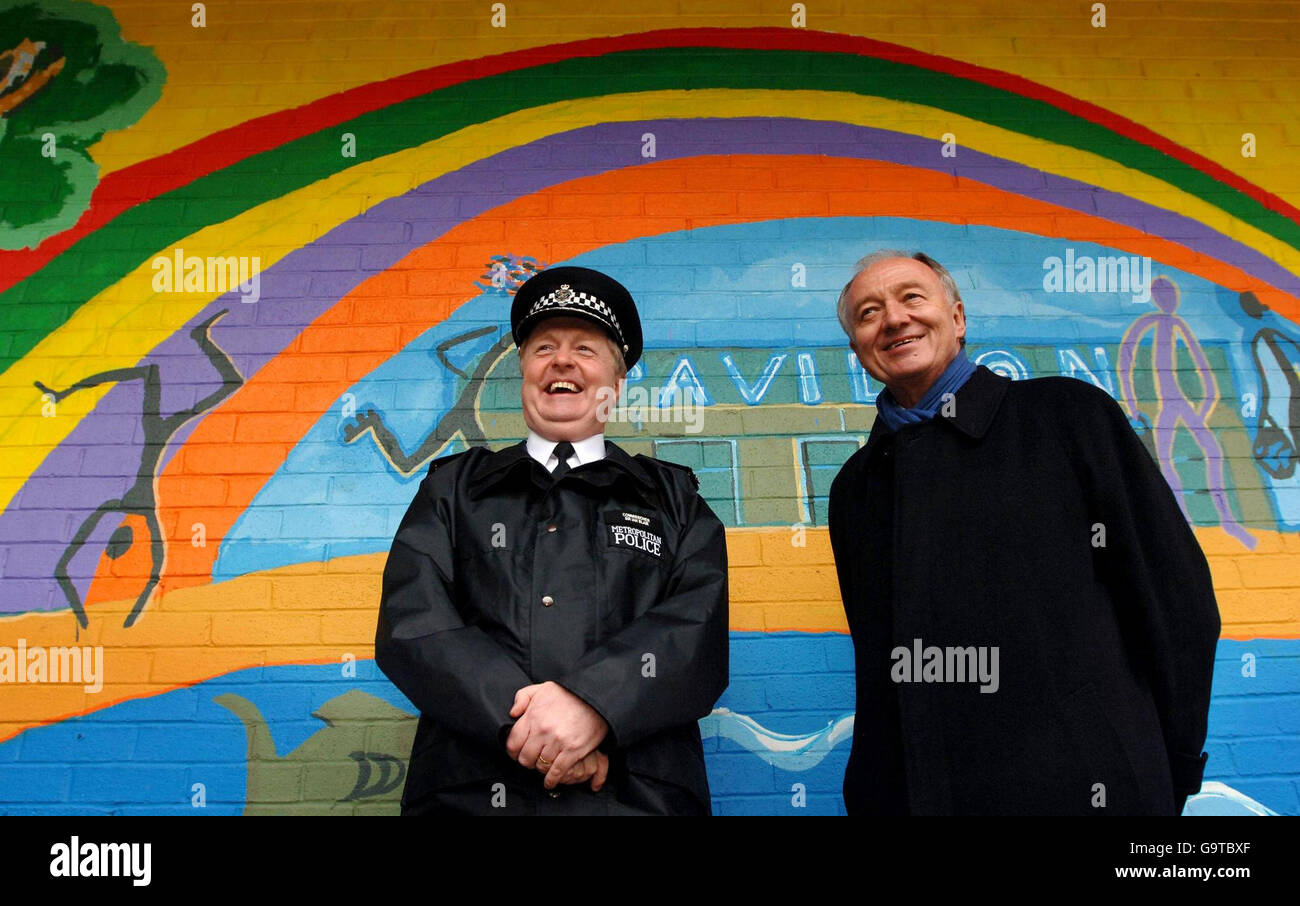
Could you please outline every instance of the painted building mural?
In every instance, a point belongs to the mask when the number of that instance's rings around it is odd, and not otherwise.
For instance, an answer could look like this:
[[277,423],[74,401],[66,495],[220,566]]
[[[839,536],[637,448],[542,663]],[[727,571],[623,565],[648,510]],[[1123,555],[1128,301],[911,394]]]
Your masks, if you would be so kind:
[[[1233,8],[1233,21],[1127,20],[1014,0],[1018,30],[1071,34],[1053,60],[1021,50],[999,18],[948,20],[933,2],[921,36],[894,12],[819,17],[724,2],[692,14],[665,3],[606,22],[567,4],[506,3],[499,14],[460,3],[394,4],[384,19],[359,2],[316,14],[291,5],[23,3],[0,3],[0,702],[0,811],[7,813],[396,813],[414,729],[414,709],[372,663],[379,579],[392,536],[430,460],[473,444],[508,445],[525,435],[507,313],[513,288],[539,268],[578,263],[614,273],[640,303],[647,348],[608,434],[627,449],[690,465],[729,534],[732,684],[702,726],[717,813],[837,814],[854,713],[853,658],[824,525],[831,478],[871,430],[877,386],[849,352],[833,304],[856,259],[876,247],[922,248],[952,270],[966,302],[971,358],[1015,380],[1059,374],[1094,383],[1119,400],[1176,494],[1211,563],[1224,624],[1215,675],[1206,786],[1188,813],[1300,814],[1300,222],[1295,103],[1257,98],[1300,98],[1300,64],[1279,58],[1266,84],[1226,78],[1252,22],[1277,38],[1250,44],[1252,62],[1295,45],[1300,25]],[[1122,79],[1149,102],[1123,101],[1106,87]],[[1229,99],[1235,119],[1191,127]],[[1188,94],[1176,74],[1184,63],[1205,74]]]

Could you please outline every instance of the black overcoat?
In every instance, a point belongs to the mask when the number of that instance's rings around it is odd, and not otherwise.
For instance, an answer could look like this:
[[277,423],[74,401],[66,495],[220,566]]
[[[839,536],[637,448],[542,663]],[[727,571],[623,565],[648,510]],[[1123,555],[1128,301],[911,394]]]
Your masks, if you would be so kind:
[[511,762],[503,743],[515,721],[508,715],[518,688],[552,680],[589,703],[610,725],[602,748],[611,759],[610,788],[597,798],[584,786],[560,786],[558,811],[603,813],[623,810],[616,797],[644,811],[709,813],[710,799],[697,720],[707,715],[728,683],[727,561],[723,526],[699,494],[691,470],[644,456],[633,457],[607,441],[605,459],[575,467],[555,483],[521,443],[496,452],[480,448],[433,462],[398,529],[385,567],[375,652],[377,664],[421,712],[403,797],[403,812],[417,812],[433,801],[490,813],[501,803],[492,790],[520,790],[531,803],[540,797],[542,775]]
[[[1200,786],[1213,663],[1220,623],[1207,563],[1171,491],[1118,405],[1102,390],[1077,379],[1058,377],[1013,382],[979,366],[944,414],[891,432],[878,417],[866,445],[849,459],[831,486],[830,535],[857,659],[857,719],[844,792],[849,814],[896,811],[924,814],[1175,814]],[[966,681],[926,682],[898,668],[897,647],[915,648],[998,649],[997,684]]]

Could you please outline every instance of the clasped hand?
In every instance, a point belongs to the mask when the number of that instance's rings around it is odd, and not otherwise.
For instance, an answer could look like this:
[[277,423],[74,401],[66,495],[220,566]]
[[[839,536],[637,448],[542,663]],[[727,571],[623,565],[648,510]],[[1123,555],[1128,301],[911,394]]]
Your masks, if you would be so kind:
[[608,733],[608,725],[600,715],[583,700],[556,683],[547,682],[523,687],[517,691],[510,715],[517,720],[506,741],[507,751],[519,764],[545,773],[544,787],[551,790],[558,784],[576,784],[591,780],[591,789],[596,792],[604,785],[608,772],[608,757],[595,749]]

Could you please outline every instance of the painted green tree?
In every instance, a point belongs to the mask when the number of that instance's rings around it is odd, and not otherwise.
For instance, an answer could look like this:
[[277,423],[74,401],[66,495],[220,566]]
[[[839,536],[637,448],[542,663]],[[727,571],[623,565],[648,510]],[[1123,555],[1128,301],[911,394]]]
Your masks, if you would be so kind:
[[109,9],[76,0],[0,0],[0,249],[35,247],[42,239],[71,227],[87,208],[100,172],[88,149],[107,132],[131,126],[158,100],[167,73],[151,49],[122,40],[118,24]]

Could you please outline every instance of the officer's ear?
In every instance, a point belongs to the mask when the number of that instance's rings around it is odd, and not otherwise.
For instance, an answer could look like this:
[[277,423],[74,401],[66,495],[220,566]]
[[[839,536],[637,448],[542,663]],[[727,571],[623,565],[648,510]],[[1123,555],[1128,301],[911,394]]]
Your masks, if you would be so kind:
[[619,382],[624,380],[628,371],[623,352],[613,338],[607,336],[605,340],[610,351],[613,364],[613,368]]
[[616,377],[614,388],[617,399],[622,399],[623,390],[626,382],[627,368],[623,352],[615,341],[610,337],[606,337],[606,343],[611,355],[614,373]]

